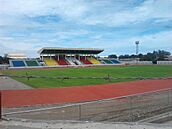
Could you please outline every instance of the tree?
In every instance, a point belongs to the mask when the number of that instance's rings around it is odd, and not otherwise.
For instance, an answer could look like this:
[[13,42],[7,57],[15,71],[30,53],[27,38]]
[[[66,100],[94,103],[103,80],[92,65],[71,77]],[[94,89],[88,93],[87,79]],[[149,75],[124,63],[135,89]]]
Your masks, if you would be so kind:
[[171,56],[171,53],[163,50],[159,50],[157,51],[153,51],[151,54],[150,52],[145,55],[141,58],[140,59],[140,60],[147,61],[161,61],[166,60],[166,59],[170,54]]
[[138,54],[138,56],[136,57],[140,58],[140,59],[144,57],[144,55],[142,54]]
[[147,52],[149,53],[142,55],[144,54],[134,55],[135,54],[129,55],[121,55],[120,54],[119,59],[134,58],[139,58],[140,61],[162,61],[166,60],[167,57],[171,55],[171,53],[163,50],[157,50],[159,51]]
[[3,58],[4,57],[0,56],[0,64],[3,64]]
[[115,58],[116,60],[117,56],[116,54],[112,54],[107,56],[109,57],[107,58]]
[[3,62],[4,64],[8,64],[9,62],[9,58],[5,57],[3,57]]
[[124,55],[120,55],[119,58],[120,59],[124,59],[131,58],[130,55],[126,55],[128,54]]
[[171,53],[163,50],[159,50],[158,52],[157,50],[157,60],[166,60],[167,57],[171,55]]

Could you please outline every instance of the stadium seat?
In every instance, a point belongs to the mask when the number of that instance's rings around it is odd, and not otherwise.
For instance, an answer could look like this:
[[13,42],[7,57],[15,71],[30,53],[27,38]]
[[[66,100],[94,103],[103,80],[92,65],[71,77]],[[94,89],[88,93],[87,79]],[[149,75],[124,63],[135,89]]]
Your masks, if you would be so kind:
[[121,63],[117,60],[113,59],[109,60],[114,64],[119,64]]
[[80,61],[73,57],[66,57],[66,60],[72,65],[82,65],[82,63]]
[[28,66],[39,66],[38,62],[35,60],[27,60],[25,61],[27,65]]
[[44,62],[49,66],[57,66],[58,64],[52,57],[51,59],[46,57],[45,59],[44,57]]
[[93,57],[87,59],[93,64],[100,64],[102,63]]
[[25,67],[26,66],[23,60],[13,60],[12,62],[11,60],[13,67]]
[[84,57],[80,57],[80,61],[84,64],[92,64],[88,59]]
[[107,64],[113,64],[110,60],[106,59],[101,60],[103,61]]
[[56,60],[59,65],[69,65],[69,63],[63,58],[58,59],[60,60],[56,59]]

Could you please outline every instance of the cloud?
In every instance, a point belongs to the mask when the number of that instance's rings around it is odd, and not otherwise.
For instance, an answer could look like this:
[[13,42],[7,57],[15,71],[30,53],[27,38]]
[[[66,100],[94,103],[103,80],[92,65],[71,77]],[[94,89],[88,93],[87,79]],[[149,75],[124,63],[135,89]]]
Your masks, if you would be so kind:
[[16,16],[20,15],[33,16],[51,15],[57,14],[57,15],[69,17],[77,17],[81,15],[85,10],[86,8],[83,3],[82,5],[82,0],[62,0],[64,1],[58,0],[48,0],[50,1],[44,0],[16,0],[10,1],[12,0],[0,0],[1,5],[0,6],[1,7],[0,10],[2,14],[4,14]]
[[[172,14],[168,12],[172,12],[172,1],[168,0],[165,1],[161,0],[153,0],[139,1],[137,4],[137,1],[130,0],[126,2],[127,1],[120,0],[122,1],[114,1],[108,0],[96,1],[98,0],[93,1],[87,0],[89,1],[79,0],[63,0],[65,1],[57,0],[49,0],[51,1],[43,0],[13,0],[13,2],[10,1],[12,0],[0,0],[1,5],[0,6],[0,11],[4,18],[4,13],[8,18],[8,16],[17,17],[17,20],[21,15],[21,19],[24,16],[32,17],[41,16],[56,15],[66,20],[72,21],[76,21],[80,22],[84,24],[92,25],[101,24],[111,26],[116,26],[123,25],[140,22],[144,21],[150,18],[159,18],[164,19],[168,18],[172,19]],[[136,4],[138,6],[133,6]]]
[[83,23],[93,25],[100,24],[110,26],[118,26],[134,24],[138,23],[151,19],[155,18],[162,19],[166,19],[168,18],[172,20],[172,14],[168,12],[172,12],[172,1],[154,0],[148,0],[143,2],[138,6],[134,6],[136,7],[131,6],[131,8],[124,8],[117,10],[116,9],[115,3],[114,4],[114,8],[106,12],[102,13],[97,12],[100,10],[93,9],[94,12],[90,12],[90,15],[81,20]]
[[106,49],[105,54],[113,52],[123,53],[125,52],[132,53],[136,46],[132,44],[136,40],[140,40],[143,52],[147,50],[160,49],[162,48],[171,51],[171,47],[172,21],[172,0],[122,0],[76,0],[13,0],[0,0],[0,46],[5,49],[0,54],[12,51],[28,51],[30,55],[34,55],[39,48],[47,46],[62,47],[98,47]]
[[156,50],[168,50],[166,51],[172,52],[172,45],[171,40],[172,42],[172,31],[163,31],[165,32],[161,32],[154,34],[146,35],[133,37],[125,39],[115,40],[108,43],[106,43],[105,53],[101,53],[104,55],[107,55],[110,51],[110,53],[123,54],[131,54],[131,53],[135,54],[135,41],[140,41],[139,48],[139,52],[141,53],[145,53]]

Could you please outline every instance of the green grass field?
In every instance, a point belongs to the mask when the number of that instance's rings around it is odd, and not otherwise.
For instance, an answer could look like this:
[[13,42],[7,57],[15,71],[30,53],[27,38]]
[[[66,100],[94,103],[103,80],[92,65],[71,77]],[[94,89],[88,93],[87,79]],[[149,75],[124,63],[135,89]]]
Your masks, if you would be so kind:
[[[49,77],[62,76],[67,76],[71,77],[72,76],[77,77],[84,76],[103,77],[108,76],[108,74],[112,77],[172,77],[172,66],[168,65],[170,66],[118,66],[100,67],[80,68],[65,68],[63,69],[59,68],[55,69],[29,70],[8,70],[4,71],[4,74],[21,75],[26,75],[27,72],[29,76],[30,75],[47,76]],[[108,81],[110,80],[98,79],[71,79],[67,80],[57,79],[53,79],[33,78],[29,79],[23,78],[13,78],[19,81],[29,85],[35,88],[57,87],[77,86],[86,85],[105,84],[107,83],[120,82],[132,81],[133,79],[127,80],[129,79],[114,80]]]

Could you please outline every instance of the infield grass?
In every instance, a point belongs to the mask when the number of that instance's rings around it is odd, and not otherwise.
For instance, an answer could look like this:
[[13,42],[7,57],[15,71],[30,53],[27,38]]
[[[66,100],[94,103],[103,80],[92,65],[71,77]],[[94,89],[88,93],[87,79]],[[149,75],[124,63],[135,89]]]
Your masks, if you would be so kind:
[[[26,73],[29,75],[45,76],[52,77],[59,76],[78,77],[82,76],[101,77],[107,77],[109,73],[110,77],[123,77],[121,78],[128,77],[172,77],[172,66],[170,65],[162,66],[156,65],[158,66],[149,65],[151,66],[113,66],[99,67],[79,68],[66,68],[46,69],[22,70],[8,70],[4,71],[4,74],[21,75],[26,75]],[[58,87],[79,86],[86,85],[105,84],[108,83],[121,82],[132,81],[135,79],[131,79],[111,80],[112,81],[101,79],[71,79],[67,80],[57,79],[35,78],[32,78],[28,80],[27,78],[13,78],[15,79],[26,84],[31,86],[35,88],[39,88]]]

